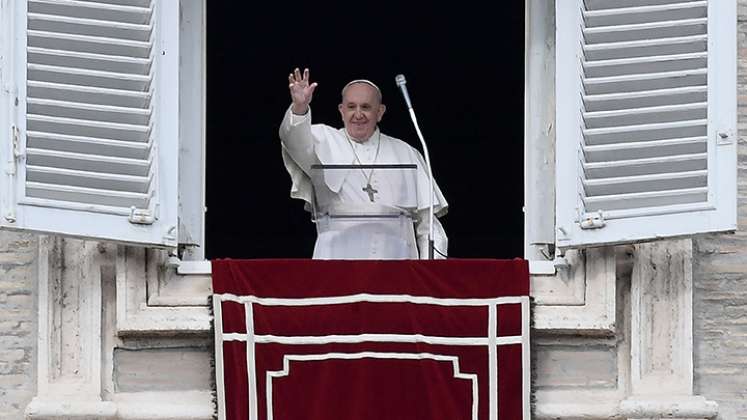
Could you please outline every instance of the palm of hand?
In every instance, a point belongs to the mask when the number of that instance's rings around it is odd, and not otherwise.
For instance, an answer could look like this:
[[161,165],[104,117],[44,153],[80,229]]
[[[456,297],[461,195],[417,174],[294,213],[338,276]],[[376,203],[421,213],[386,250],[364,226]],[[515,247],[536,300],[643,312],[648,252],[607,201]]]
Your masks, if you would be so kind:
[[291,85],[290,89],[293,102],[297,103],[306,104],[310,103],[312,97],[313,91],[307,82],[301,81],[303,82],[297,82]]
[[309,83],[309,70],[305,68],[302,74],[297,67],[294,72],[290,73],[288,78],[289,82],[289,88],[292,100],[294,104],[303,105],[308,105],[311,101],[315,89],[318,83]]

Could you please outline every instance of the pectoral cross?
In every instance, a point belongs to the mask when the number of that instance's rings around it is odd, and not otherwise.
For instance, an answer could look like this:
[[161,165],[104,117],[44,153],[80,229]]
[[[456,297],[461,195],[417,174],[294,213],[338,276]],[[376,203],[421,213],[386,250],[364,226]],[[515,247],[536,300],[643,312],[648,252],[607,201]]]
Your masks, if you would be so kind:
[[361,189],[366,192],[368,195],[371,202],[374,202],[374,193],[378,193],[378,190],[374,189],[369,182],[365,187]]

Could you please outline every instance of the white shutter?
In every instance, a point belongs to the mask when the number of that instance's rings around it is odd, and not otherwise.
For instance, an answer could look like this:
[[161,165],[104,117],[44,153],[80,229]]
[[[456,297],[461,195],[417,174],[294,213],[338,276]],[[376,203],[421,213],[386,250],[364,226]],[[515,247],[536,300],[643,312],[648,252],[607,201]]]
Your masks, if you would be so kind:
[[142,0],[30,0],[15,3],[15,82],[18,94],[9,97],[14,115],[9,119],[17,128],[16,158],[2,160],[9,178],[0,189],[5,199],[0,224],[7,227],[149,245],[175,246],[177,241],[177,205],[179,97],[178,93],[179,27],[178,2]]
[[736,0],[556,0],[556,96],[557,174],[556,243],[561,247],[588,246],[736,229]]

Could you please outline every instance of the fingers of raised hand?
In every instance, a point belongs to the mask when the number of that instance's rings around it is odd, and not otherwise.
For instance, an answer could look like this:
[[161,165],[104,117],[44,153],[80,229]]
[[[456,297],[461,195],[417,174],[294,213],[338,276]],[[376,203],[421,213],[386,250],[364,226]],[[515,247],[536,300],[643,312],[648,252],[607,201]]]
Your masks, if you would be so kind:
[[303,75],[297,67],[293,72],[289,74],[288,80],[290,85],[297,84],[304,87],[308,86],[309,74],[309,69],[304,69]]
[[302,74],[298,68],[297,68],[288,75],[289,87],[293,95],[300,95],[307,96],[310,98],[317,86],[316,82],[309,84],[309,69],[305,68]]

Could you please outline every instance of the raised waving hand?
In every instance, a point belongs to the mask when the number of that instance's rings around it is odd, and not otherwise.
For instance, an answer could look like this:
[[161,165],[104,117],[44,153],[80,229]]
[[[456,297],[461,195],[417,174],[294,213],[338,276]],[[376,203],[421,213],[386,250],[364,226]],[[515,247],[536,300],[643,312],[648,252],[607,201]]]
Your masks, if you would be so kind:
[[309,83],[309,71],[306,67],[302,74],[297,67],[288,77],[289,83],[289,89],[292,101],[292,112],[298,115],[302,115],[306,113],[313,96],[314,91],[317,86],[317,82]]

